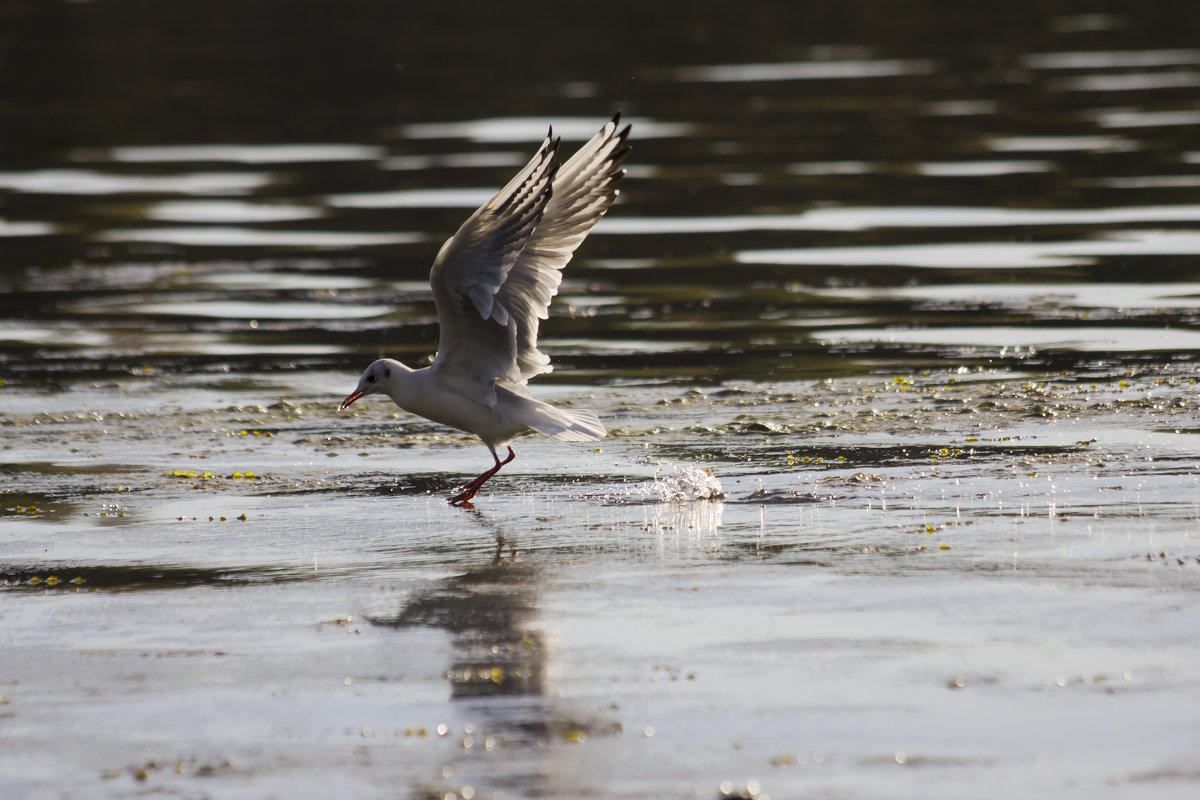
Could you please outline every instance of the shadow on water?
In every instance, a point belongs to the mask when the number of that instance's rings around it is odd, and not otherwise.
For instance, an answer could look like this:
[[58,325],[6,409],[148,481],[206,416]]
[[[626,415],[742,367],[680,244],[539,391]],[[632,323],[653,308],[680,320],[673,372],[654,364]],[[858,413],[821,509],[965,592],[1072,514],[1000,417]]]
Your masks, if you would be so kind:
[[368,497],[406,496],[449,496],[456,487],[467,482],[472,476],[461,473],[422,472],[418,474],[397,472],[354,472],[353,476],[335,484],[314,483],[269,490],[269,495],[299,495],[332,494],[339,496]]
[[27,491],[8,491],[0,495],[0,519],[14,520],[18,519],[48,522],[60,522],[79,515],[85,506],[81,503],[66,500],[60,496]]
[[124,564],[79,566],[57,565],[53,567],[35,564],[0,564],[0,585],[9,590],[25,592],[99,591],[118,592],[168,590],[196,587],[226,588],[250,585],[291,583],[313,579],[302,571],[291,568],[271,567],[244,567],[212,568],[165,565],[128,565]]
[[976,443],[964,443],[961,436],[947,436],[955,440],[955,444],[918,444],[893,446],[808,444],[802,441],[792,441],[785,445],[773,445],[756,442],[750,447],[711,447],[675,444],[657,446],[655,450],[670,458],[734,463],[746,461],[746,449],[751,449],[755,461],[778,467],[801,468],[808,466],[831,466],[851,468],[890,467],[907,464],[928,464],[932,460],[976,461],[994,463],[1013,458],[1058,456],[1087,452],[1084,446],[983,445]]

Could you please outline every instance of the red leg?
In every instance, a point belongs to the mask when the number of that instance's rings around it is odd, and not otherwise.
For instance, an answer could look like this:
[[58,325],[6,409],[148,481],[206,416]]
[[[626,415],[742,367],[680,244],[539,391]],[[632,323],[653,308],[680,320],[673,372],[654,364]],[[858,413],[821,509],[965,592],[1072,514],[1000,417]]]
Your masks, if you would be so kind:
[[468,483],[461,487],[458,493],[447,499],[450,504],[462,504],[474,497],[483,484],[497,473],[502,467],[510,462],[515,458],[515,454],[510,445],[507,449],[507,456],[502,462],[493,448],[492,453],[495,460],[495,466],[487,470]]

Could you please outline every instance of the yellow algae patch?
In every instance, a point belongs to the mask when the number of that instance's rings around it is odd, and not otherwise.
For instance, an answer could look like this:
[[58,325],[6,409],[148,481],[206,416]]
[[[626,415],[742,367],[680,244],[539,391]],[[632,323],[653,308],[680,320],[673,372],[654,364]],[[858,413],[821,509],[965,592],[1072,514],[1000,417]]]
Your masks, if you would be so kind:
[[209,480],[225,479],[234,480],[253,480],[259,477],[254,473],[250,471],[237,471],[225,476],[215,474],[211,472],[198,472],[191,470],[172,469],[162,473],[167,477]]

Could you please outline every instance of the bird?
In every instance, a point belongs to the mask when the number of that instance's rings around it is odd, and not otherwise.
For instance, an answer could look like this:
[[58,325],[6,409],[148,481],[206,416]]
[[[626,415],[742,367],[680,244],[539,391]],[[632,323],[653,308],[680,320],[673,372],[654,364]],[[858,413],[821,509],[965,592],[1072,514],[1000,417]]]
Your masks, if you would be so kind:
[[621,127],[620,111],[562,165],[556,163],[560,143],[551,126],[538,151],[508,184],[474,212],[442,246],[431,267],[430,279],[439,327],[438,350],[430,366],[414,369],[393,358],[377,359],[364,370],[353,392],[340,405],[342,411],[364,396],[382,392],[404,411],[477,436],[490,451],[495,464],[455,490],[447,502],[466,506],[488,480],[516,457],[511,443],[519,436],[534,432],[569,441],[596,441],[608,433],[594,411],[559,408],[531,397],[528,380],[552,370],[549,357],[537,348],[539,326],[560,286],[562,271],[593,227],[615,202],[624,170],[621,165],[632,148],[628,143],[630,124]]

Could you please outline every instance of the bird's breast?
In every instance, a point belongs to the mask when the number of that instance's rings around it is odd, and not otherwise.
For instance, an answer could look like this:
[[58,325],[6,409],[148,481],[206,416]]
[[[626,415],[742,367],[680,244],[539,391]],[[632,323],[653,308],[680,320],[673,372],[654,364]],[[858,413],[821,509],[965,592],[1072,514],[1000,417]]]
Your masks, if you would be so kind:
[[511,422],[508,418],[501,403],[489,404],[456,391],[448,390],[432,385],[424,393],[401,406],[405,410],[440,424],[475,435],[490,445],[496,446],[507,443],[528,429],[525,425]]

